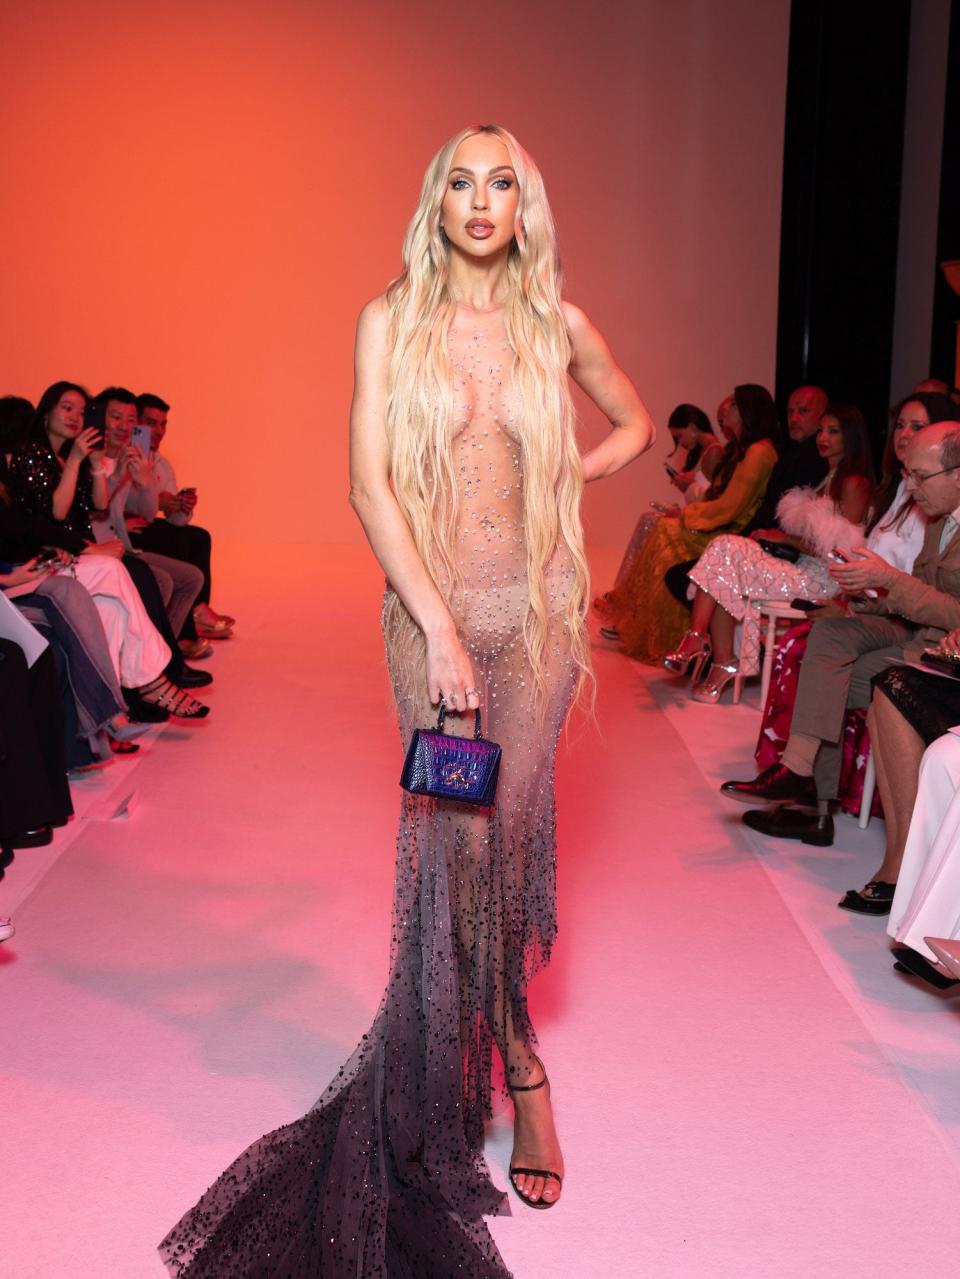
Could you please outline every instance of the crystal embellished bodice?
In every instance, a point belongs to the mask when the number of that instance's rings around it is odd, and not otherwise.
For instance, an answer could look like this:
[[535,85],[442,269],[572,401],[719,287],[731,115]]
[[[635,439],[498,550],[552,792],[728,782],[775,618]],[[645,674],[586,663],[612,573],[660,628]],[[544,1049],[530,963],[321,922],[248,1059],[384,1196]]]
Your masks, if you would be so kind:
[[512,382],[512,352],[506,338],[502,309],[482,314],[460,305],[449,330],[449,352],[454,381],[453,460],[459,483],[459,515],[457,533],[457,555],[466,586],[481,589],[515,586],[526,578],[526,552],[523,528],[523,470],[517,427],[520,400]]
[[[448,337],[454,401],[452,450],[454,469],[460,487],[455,551],[465,596],[454,605],[470,628],[499,630],[521,626],[529,598],[527,552],[524,528],[524,476],[519,421],[522,405],[512,374],[513,354],[506,335],[502,307],[481,313],[459,304]],[[558,546],[545,570],[550,613],[562,609],[571,585],[571,559],[566,547]]]

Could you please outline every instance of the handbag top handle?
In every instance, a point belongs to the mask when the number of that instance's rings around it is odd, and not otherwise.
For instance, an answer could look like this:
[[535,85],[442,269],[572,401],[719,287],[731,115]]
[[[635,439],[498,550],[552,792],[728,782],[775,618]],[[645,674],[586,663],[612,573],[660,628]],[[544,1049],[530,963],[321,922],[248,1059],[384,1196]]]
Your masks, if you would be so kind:
[[[442,733],[444,730],[444,723],[447,711],[446,702],[441,698],[439,707],[436,731]],[[479,706],[475,711],[475,723],[474,738],[479,740],[482,736],[481,712]]]

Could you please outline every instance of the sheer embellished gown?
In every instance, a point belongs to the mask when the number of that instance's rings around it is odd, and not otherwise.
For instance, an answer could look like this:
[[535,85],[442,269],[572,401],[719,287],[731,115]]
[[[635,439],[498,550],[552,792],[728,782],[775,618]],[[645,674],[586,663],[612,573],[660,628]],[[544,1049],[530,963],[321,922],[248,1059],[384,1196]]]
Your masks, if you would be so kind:
[[[574,584],[573,560],[560,540],[546,566],[547,609],[546,694],[539,693],[522,635],[528,602],[527,549],[523,518],[523,456],[517,428],[519,405],[501,310],[479,313],[460,306],[452,320],[448,336],[454,397],[451,461],[457,489],[455,563],[435,572],[474,665],[485,714],[484,733],[503,746],[497,799],[489,810],[402,794],[388,985],[372,1028],[306,1116],[263,1137],[242,1154],[163,1240],[159,1251],[170,1272],[181,1279],[271,1277],[458,1279],[509,1276],[482,1218],[507,1211],[505,1195],[494,1186],[482,1157],[483,1124],[491,1112],[491,1073],[495,1048],[510,1082],[523,1084],[536,1072],[526,994],[528,981],[547,963],[556,932],[554,754],[577,676],[563,610]],[[427,700],[423,636],[388,584],[383,609],[384,635],[404,751],[415,728],[434,724],[437,710]],[[452,716],[447,731],[471,733],[473,716]]]

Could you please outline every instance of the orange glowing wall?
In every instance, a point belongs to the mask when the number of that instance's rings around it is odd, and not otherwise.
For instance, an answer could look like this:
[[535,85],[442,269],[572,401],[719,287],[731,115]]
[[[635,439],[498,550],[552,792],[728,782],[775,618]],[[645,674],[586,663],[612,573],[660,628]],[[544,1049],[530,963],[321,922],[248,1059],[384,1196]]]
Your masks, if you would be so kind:
[[[55,378],[77,379],[95,391],[110,381],[160,393],[173,403],[169,448],[181,482],[199,486],[203,521],[223,538],[349,542],[363,536],[347,504],[346,444],[355,314],[397,272],[401,239],[428,159],[444,138],[468,121],[500,121],[516,133],[542,166],[560,230],[569,296],[591,314],[661,423],[680,399],[708,409],[737,381],[773,382],[781,158],[789,0],[607,0],[603,3],[485,0],[475,4],[301,0],[123,0],[33,0],[5,7],[0,26],[4,179],[0,231],[3,253],[0,390],[35,398]],[[667,450],[665,431],[653,456],[586,496],[587,537],[595,543],[621,542],[646,499],[667,494],[660,461]],[[583,442],[598,438],[604,423],[584,405]]]

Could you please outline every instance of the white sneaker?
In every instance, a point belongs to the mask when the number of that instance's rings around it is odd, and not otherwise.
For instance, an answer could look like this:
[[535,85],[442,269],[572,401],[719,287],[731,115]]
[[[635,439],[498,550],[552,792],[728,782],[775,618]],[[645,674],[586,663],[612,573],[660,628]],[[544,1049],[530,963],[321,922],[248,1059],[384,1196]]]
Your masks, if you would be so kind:
[[15,935],[15,928],[10,918],[0,917],[0,942],[8,940]]

